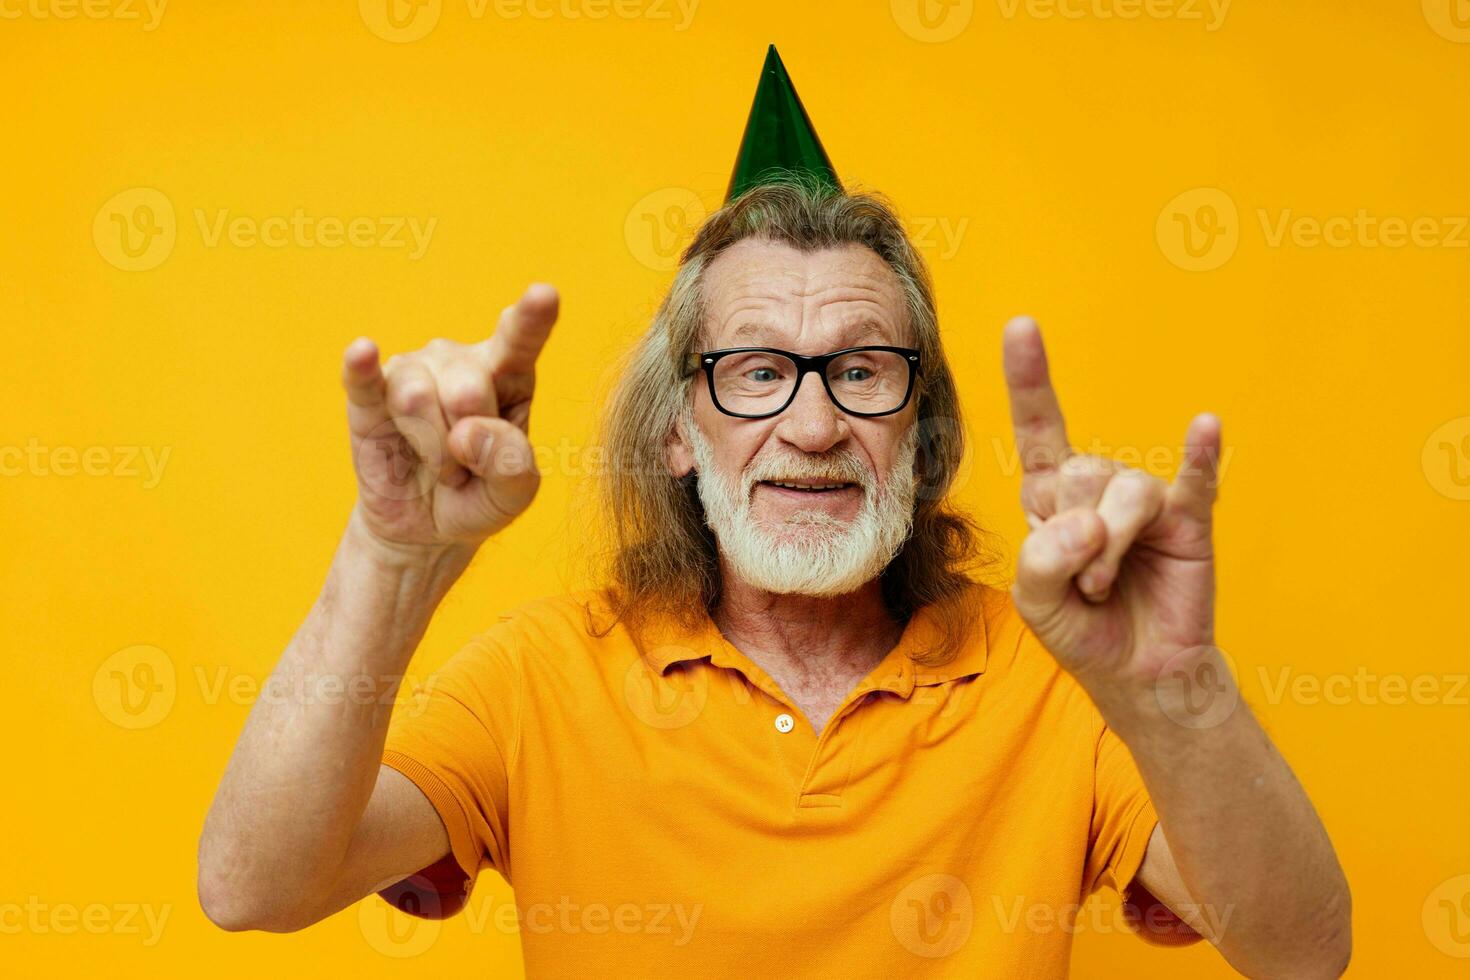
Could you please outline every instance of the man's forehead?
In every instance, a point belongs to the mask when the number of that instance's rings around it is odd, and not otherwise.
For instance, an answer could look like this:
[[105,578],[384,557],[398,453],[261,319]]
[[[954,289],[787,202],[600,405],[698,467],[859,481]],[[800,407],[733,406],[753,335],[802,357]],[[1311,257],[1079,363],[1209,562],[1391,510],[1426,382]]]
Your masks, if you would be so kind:
[[709,320],[706,326],[716,334],[746,340],[764,329],[782,330],[813,315],[822,327],[855,334],[869,334],[895,341],[905,319],[903,293],[891,268],[873,251],[856,243],[807,252],[780,243],[746,240],[724,251],[712,262],[705,275],[705,297]]

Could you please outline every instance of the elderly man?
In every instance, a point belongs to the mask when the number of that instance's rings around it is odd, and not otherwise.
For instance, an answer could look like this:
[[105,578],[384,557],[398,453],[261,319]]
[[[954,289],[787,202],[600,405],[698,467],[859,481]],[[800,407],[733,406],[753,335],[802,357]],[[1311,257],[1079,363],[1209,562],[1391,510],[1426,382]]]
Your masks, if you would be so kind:
[[1339,976],[1350,957],[1349,890],[1313,806],[1237,692],[1214,640],[1211,523],[1220,423],[1202,414],[1188,427],[1186,459],[1172,484],[1070,448],[1036,325],[1022,318],[1004,329],[1004,358],[1030,524],[1010,594],[971,581],[985,555],[979,530],[946,500],[963,450],[958,402],[924,265],[883,200],[801,178],[752,186],[702,225],[652,326],[630,357],[606,416],[604,500],[611,545],[606,587],[531,603],[505,615],[452,659],[414,703],[392,714],[393,695],[434,611],[482,543],[527,509],[539,485],[527,433],[536,362],[558,313],[556,291],[533,284],[481,344],[435,342],[382,364],[366,338],[347,348],[343,374],[360,495],[318,601],[283,655],[272,682],[299,691],[323,676],[370,687],[371,698],[262,700],[254,707],[208,817],[200,848],[200,901],[226,929],[298,930],[378,891],[423,914],[456,912],[475,874],[490,866],[514,884],[527,973],[548,976],[1065,976],[1079,902],[1103,885],[1125,893],[1139,933],[1165,943],[1207,938],[1242,973],[1265,976]]

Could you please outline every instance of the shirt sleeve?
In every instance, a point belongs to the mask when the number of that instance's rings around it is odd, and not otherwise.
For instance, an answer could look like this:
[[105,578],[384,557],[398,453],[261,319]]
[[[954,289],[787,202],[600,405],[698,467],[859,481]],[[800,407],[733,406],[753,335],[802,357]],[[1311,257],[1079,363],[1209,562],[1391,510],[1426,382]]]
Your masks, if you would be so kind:
[[521,675],[511,623],[505,619],[457,651],[407,702],[399,705],[391,719],[382,761],[415,783],[436,809],[449,835],[453,860],[471,881],[485,865],[493,868],[509,881],[509,790],[519,742],[521,699]]
[[1132,756],[1120,738],[1099,719],[1099,735],[1096,745],[1094,805],[1090,830],[1089,846],[1084,875],[1084,894],[1090,894],[1102,887],[1114,889],[1125,897],[1143,861],[1150,837],[1158,821],[1156,812]]
[[1119,892],[1123,905],[1124,922],[1133,933],[1153,945],[1182,946],[1201,940],[1201,936],[1135,880],[1159,818],[1131,754],[1124,743],[1098,718],[1100,734],[1097,743],[1094,806],[1086,874],[1087,895],[1104,886]]

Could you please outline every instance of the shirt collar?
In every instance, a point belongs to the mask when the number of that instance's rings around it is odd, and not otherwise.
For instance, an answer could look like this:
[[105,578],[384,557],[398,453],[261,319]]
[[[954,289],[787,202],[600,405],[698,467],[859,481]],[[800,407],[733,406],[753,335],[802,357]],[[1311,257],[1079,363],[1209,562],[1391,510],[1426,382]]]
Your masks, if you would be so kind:
[[[987,640],[983,602],[977,602],[973,631],[949,663],[929,667],[913,658],[938,644],[940,628],[932,606],[923,607],[911,617],[896,645],[856,688],[855,695],[868,690],[886,691],[908,699],[915,687],[941,685],[983,673],[987,663]],[[648,665],[662,676],[674,664],[708,659],[714,665],[738,670],[759,687],[776,688],[770,677],[724,637],[708,614],[702,614],[693,626],[681,624],[672,616],[652,616],[638,632],[635,642]]]

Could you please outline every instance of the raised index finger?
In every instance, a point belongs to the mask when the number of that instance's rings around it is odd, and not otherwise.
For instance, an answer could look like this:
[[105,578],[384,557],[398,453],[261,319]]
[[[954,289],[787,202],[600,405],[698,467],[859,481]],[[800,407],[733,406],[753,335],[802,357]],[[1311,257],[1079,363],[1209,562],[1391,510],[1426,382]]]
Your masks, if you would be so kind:
[[487,343],[493,370],[499,374],[529,373],[533,370],[535,362],[545,344],[559,311],[559,296],[555,288],[546,283],[532,283],[517,302],[503,311],[494,333]]
[[1018,317],[1009,322],[1004,330],[1003,361],[1018,452],[1025,473],[1054,471],[1072,451],[1067,439],[1065,423],[1056,394],[1051,384],[1043,342],[1037,324],[1028,317]]

